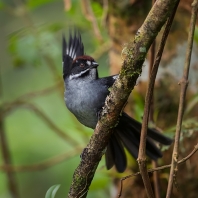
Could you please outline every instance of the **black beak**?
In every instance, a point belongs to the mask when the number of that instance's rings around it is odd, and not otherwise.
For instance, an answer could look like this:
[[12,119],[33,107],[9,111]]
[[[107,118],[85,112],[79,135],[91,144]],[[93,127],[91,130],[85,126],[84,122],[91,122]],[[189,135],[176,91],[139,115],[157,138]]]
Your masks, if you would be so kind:
[[92,67],[94,68],[96,68],[100,65],[96,62],[92,62]]

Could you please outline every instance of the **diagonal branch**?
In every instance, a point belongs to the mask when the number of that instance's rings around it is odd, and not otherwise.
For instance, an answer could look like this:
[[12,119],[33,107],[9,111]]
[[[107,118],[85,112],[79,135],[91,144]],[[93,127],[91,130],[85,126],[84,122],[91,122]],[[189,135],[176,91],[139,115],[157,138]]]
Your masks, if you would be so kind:
[[137,79],[141,73],[144,60],[148,50],[156,37],[158,33],[166,21],[173,9],[177,1],[178,0],[164,0],[160,1],[157,1],[151,10],[147,17],[145,21],[138,31],[133,41],[129,43],[127,47],[123,50],[125,53],[125,58],[123,62],[119,77],[118,78],[112,87],[109,96],[107,96],[103,110],[99,121],[87,147],[83,151],[80,163],[74,173],[73,179],[68,196],[69,198],[76,197],[86,197],[88,190],[95,173],[96,169],[101,158],[104,153],[110,137],[113,131],[112,128],[115,127],[120,114],[122,111],[123,107],[127,100],[131,91],[135,85]]
[[170,198],[171,197],[173,184],[174,176],[176,174],[178,159],[179,153],[178,155],[179,149],[179,145],[180,135],[182,123],[183,116],[184,110],[184,104],[186,96],[186,92],[188,84],[188,78],[190,65],[191,55],[193,44],[194,31],[195,29],[197,15],[198,9],[198,0],[194,0],[192,4],[192,12],[190,24],[190,29],[188,37],[188,44],[187,49],[185,62],[183,76],[180,83],[181,84],[180,97],[178,114],[177,121],[175,138],[175,142],[172,156],[172,160],[169,180],[168,185],[167,193],[166,198]]
[[78,146],[73,150],[69,152],[67,151],[66,153],[58,155],[54,157],[48,159],[41,162],[35,163],[28,165],[16,165],[8,164],[0,165],[0,169],[1,171],[10,172],[30,172],[43,170],[51,167],[61,163],[73,157],[78,154],[82,150],[82,146]]
[[45,122],[47,126],[53,130],[56,134],[71,145],[74,146],[76,146],[77,142],[71,137],[66,133],[59,128],[46,114],[35,105],[33,103],[22,101],[24,100],[17,100],[9,104],[5,104],[4,108],[0,112],[0,119],[2,119],[4,117],[9,113],[17,108],[21,107],[25,107],[31,110]]
[[[11,156],[9,148],[9,146],[6,134],[4,127],[4,119],[0,118],[0,147],[3,160],[4,165],[7,166],[7,165],[12,163]],[[20,197],[18,189],[17,180],[16,182],[15,174],[8,171],[4,171],[6,172],[8,187],[10,194],[12,198],[18,198]]]

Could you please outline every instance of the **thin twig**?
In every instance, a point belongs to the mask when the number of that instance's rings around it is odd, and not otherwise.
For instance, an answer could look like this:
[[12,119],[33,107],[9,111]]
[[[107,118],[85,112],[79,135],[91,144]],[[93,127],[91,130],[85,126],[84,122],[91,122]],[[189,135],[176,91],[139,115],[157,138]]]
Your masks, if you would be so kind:
[[29,108],[31,110],[41,118],[47,125],[49,127],[60,137],[70,144],[72,146],[76,146],[77,142],[72,138],[69,136],[57,126],[55,124],[45,113],[33,104],[29,102],[23,101],[17,100],[19,101],[15,101],[15,103],[11,103],[11,105],[4,106],[3,110],[1,111],[0,118],[4,117],[9,113],[17,108],[22,107]]
[[147,92],[145,100],[145,104],[143,120],[141,132],[140,144],[139,151],[138,159],[137,159],[144,184],[147,195],[149,197],[153,198],[154,196],[149,178],[146,165],[146,138],[148,125],[149,113],[151,103],[155,80],[157,73],[159,65],[164,48],[170,29],[176,12],[179,1],[177,1],[177,2],[174,9],[173,9],[172,13],[167,22],[166,25],[162,38],[156,57],[155,62],[153,66],[150,78]]
[[88,20],[92,22],[92,26],[94,31],[94,33],[97,39],[101,42],[103,41],[103,39],[101,35],[101,32],[100,32],[97,20],[93,12],[91,5],[90,0],[84,0],[80,1],[82,2],[82,9],[84,13],[84,14],[87,19]]
[[[5,130],[3,126],[3,120],[5,120],[1,118],[0,121],[0,149],[2,154],[3,162],[6,165],[11,164],[11,155],[9,149],[9,147],[6,135]],[[18,198],[20,197],[19,194],[16,179],[14,174],[7,171],[6,172],[7,179],[9,191],[10,193],[12,198]]]
[[[155,198],[160,198],[160,185],[159,172],[157,171],[156,170],[153,174],[153,182],[154,190]],[[152,165],[153,169],[158,167],[158,162],[153,160],[152,163]]]
[[[41,90],[31,92],[20,96],[12,102],[9,103],[9,104],[11,107],[13,102],[13,104],[17,102],[17,101],[28,100],[28,101],[35,98],[36,97],[38,97],[43,96],[49,94],[54,91],[57,91],[57,88],[61,86],[62,86],[62,80],[56,83],[56,84],[49,87],[45,88]],[[6,103],[5,105],[7,105]]]
[[[156,170],[153,174],[153,182],[155,198],[160,198],[160,185],[159,174]],[[150,79],[150,75],[153,67],[155,56],[155,50],[156,44],[156,40],[155,40],[152,45],[150,49],[150,53],[149,66],[149,77]],[[154,98],[153,100],[154,96],[154,91],[153,94],[150,107],[149,121],[154,122]],[[153,159],[152,163],[152,167],[155,168],[159,165],[158,164],[156,160],[155,162]],[[153,5],[155,1],[156,0],[153,0]]]
[[99,59],[105,52],[109,51],[110,47],[111,47],[111,43],[108,41],[103,43],[96,49],[98,50],[96,50],[91,54],[90,55],[92,58],[93,56],[95,60]]
[[184,110],[184,105],[186,96],[186,92],[188,84],[188,79],[190,64],[192,50],[193,44],[194,31],[195,29],[197,15],[198,5],[198,0],[194,0],[192,4],[192,12],[190,24],[190,28],[188,38],[188,44],[186,54],[184,69],[183,76],[179,84],[181,85],[180,96],[179,107],[177,121],[175,137],[175,142],[172,156],[172,160],[170,174],[167,191],[166,198],[170,198],[172,193],[173,184],[174,176],[176,175],[177,171],[177,164],[179,153],[179,145],[180,135],[182,123],[183,116]]
[[[156,170],[153,174],[153,182],[154,192],[155,198],[160,198],[160,187],[159,174]],[[156,40],[154,40],[153,44],[151,46],[150,50],[149,67],[149,79],[150,77],[153,66],[155,58],[156,44]],[[154,91],[153,91],[150,108],[149,117],[149,121],[154,122],[154,98],[153,100],[154,96]],[[155,168],[159,165],[158,164],[157,161],[152,160],[152,167]],[[155,0],[152,0],[152,6],[155,2]]]
[[[2,160],[5,165],[10,164],[11,164],[12,161],[9,147],[9,143],[8,142],[4,125],[4,119],[1,115],[1,111],[3,107],[3,104],[0,104],[0,151],[2,156]],[[14,174],[7,171],[6,170],[7,183],[10,195],[13,198],[18,198],[20,197],[18,188],[16,178]],[[2,75],[1,69],[1,65],[0,67],[0,101],[3,97],[3,91],[2,82],[2,78],[1,73]]]
[[[51,71],[52,77],[53,75],[54,80],[56,83],[61,81],[59,80],[62,79],[57,68],[53,58],[49,55],[44,53],[42,53],[42,51],[40,47],[38,47],[38,50],[41,51],[42,58],[43,58],[46,63],[46,64],[49,68]],[[58,89],[61,96],[63,92],[62,91],[62,90],[60,86],[59,85]]]
[[[132,174],[125,177],[121,178],[120,183],[120,190],[118,194],[118,198],[120,198],[122,194],[123,185],[123,181],[132,177],[137,176],[142,174],[139,172],[136,173]],[[198,151],[198,145],[197,143],[194,147],[194,148],[189,155],[188,155],[184,158],[179,161],[178,160],[178,165],[180,165],[187,161],[190,158]],[[166,169],[171,167],[171,164],[162,166],[152,169],[148,169],[147,172],[150,173]]]
[[71,9],[71,0],[64,0],[64,8],[67,12],[68,11]]
[[[155,39],[150,48],[149,66],[149,76],[148,80],[150,78],[152,69],[154,64],[155,57],[156,45],[156,41]],[[152,123],[154,121],[153,118],[154,112],[154,108],[153,97],[152,95],[152,100],[151,102],[149,115],[149,119]],[[155,0],[152,0],[152,6],[155,2]]]
[[82,152],[83,147],[81,146],[77,147],[72,151],[68,152],[67,152],[63,154],[53,157],[42,162],[36,163],[29,165],[15,165],[8,164],[0,165],[0,169],[1,171],[12,172],[27,172],[38,171],[46,169],[58,164],[59,164],[75,156],[76,155],[78,155],[81,150]]
[[106,27],[106,23],[108,15],[108,9],[109,7],[108,0],[103,0],[103,11],[101,19],[101,25],[102,23],[103,27]]

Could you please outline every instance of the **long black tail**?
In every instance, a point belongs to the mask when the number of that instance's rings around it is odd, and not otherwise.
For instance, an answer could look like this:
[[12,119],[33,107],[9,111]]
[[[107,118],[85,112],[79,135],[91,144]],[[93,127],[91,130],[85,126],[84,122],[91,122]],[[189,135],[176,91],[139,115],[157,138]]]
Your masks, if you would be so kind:
[[[127,163],[124,147],[129,151],[134,158],[138,158],[138,154],[140,139],[141,123],[140,123],[127,115],[126,113],[123,113],[121,117],[118,125],[115,129],[115,131],[111,138],[111,139],[107,147],[107,150],[105,154],[106,162],[107,169],[111,169],[114,164],[118,172],[122,172],[126,169]],[[147,134],[146,151],[147,156],[154,160],[156,160],[161,157],[162,157],[162,154],[158,147],[157,147],[153,141],[154,140],[160,143],[165,145],[169,145],[172,143],[172,139],[169,138],[163,135],[157,131],[158,130],[148,128]]]

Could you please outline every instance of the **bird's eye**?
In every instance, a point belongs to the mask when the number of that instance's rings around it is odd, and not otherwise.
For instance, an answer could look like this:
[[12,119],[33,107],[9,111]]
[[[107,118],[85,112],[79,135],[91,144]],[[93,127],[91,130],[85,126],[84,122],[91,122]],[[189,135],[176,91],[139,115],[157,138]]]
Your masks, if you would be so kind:
[[80,63],[80,67],[84,67],[84,64],[82,63]]

